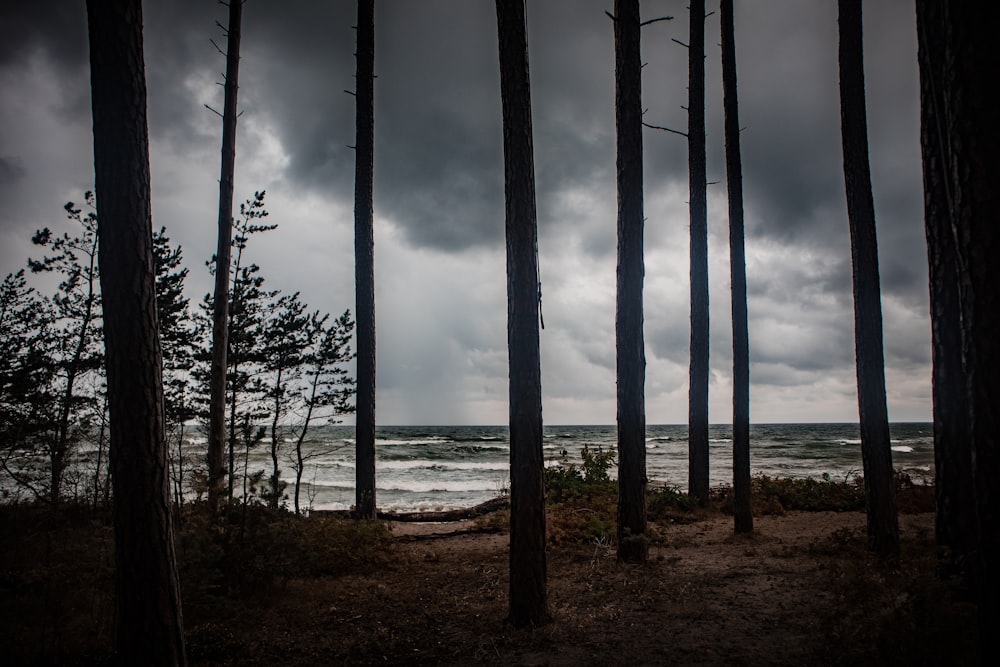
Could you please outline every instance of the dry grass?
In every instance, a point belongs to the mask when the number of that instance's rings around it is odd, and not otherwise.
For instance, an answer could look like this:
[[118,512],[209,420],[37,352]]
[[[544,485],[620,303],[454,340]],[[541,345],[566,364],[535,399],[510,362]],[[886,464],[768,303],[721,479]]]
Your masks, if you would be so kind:
[[[194,515],[186,518],[179,540],[189,658],[194,665],[433,664],[779,664],[978,664],[974,609],[960,580],[940,580],[931,513],[902,515],[903,555],[897,566],[887,569],[872,561],[865,550],[863,512],[778,512],[757,518],[754,536],[734,537],[721,495],[712,508],[692,510],[670,505],[658,509],[648,564],[628,565],[615,561],[612,494],[575,495],[549,508],[548,595],[555,622],[541,628],[517,631],[504,624],[507,601],[507,515],[503,512],[461,524],[462,534],[448,536],[448,526],[436,526],[437,538],[420,540],[419,527],[381,523],[359,524],[335,518],[300,519],[254,510],[240,541],[238,523],[212,530]],[[0,625],[8,638],[5,660],[8,664],[99,664],[109,662],[113,619],[112,534],[100,518],[71,512],[54,517],[42,508],[0,507]]]

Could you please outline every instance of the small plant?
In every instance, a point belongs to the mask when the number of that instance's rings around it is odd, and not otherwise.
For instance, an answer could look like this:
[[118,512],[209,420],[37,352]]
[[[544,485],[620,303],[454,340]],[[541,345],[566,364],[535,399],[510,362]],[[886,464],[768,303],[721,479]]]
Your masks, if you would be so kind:
[[548,498],[553,502],[559,502],[573,498],[590,497],[614,490],[615,484],[610,475],[611,467],[616,464],[614,451],[597,447],[595,450],[586,445],[581,452],[582,465],[578,468],[576,464],[566,462],[569,454],[563,449],[561,459],[557,465],[545,469],[545,485]]
[[484,532],[495,532],[499,533],[508,531],[510,527],[510,511],[508,507],[476,518],[474,523],[476,530]]
[[697,499],[683,492],[676,486],[663,485],[650,487],[647,493],[647,511],[649,520],[667,519],[674,522],[694,521],[696,517],[692,514],[699,506]]
[[612,449],[606,451],[600,446],[595,449],[591,449],[585,445],[581,452],[583,475],[584,482],[588,484],[604,484],[610,482],[610,468],[616,464],[615,453]]

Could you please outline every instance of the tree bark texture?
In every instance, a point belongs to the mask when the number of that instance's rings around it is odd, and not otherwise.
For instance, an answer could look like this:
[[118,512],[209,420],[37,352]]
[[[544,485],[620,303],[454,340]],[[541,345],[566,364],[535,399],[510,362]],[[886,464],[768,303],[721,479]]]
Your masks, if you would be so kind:
[[110,458],[114,488],[113,517],[116,542],[116,650],[121,664],[176,665],[185,664],[183,628],[170,507],[161,366],[161,351],[158,331],[152,239],[141,3],[137,0],[91,0],[87,3],[89,32],[96,188],[99,222],[99,258],[104,309],[104,324],[111,433]]
[[705,0],[691,0],[690,5],[688,131],[689,166],[690,254],[690,317],[689,432],[689,493],[703,505],[707,504],[709,488],[709,299],[706,154],[704,72],[705,51],[704,42]]
[[869,542],[871,549],[882,558],[895,558],[899,551],[898,523],[895,502],[884,371],[883,340],[875,217],[869,166],[863,61],[862,0],[839,0],[839,57],[842,140],[848,213],[851,238],[855,316],[855,340],[862,456],[864,470]]
[[1000,192],[996,187],[1000,174],[1000,129],[996,121],[996,107],[992,102],[1000,58],[995,42],[995,26],[1000,17],[1000,8],[993,2],[975,1],[961,3],[926,0],[917,3],[921,40],[940,37],[942,44],[925,50],[928,77],[921,82],[931,87],[931,97],[941,103],[936,112],[950,212],[948,224],[954,239],[957,259],[965,401],[971,438],[971,461],[975,492],[976,554],[974,561],[975,587],[979,595],[980,629],[985,654],[996,645],[995,629],[1000,620],[1000,515],[998,485],[1000,462],[997,451],[1000,423],[997,407],[1000,397],[1000,284],[1000,230],[996,227],[1000,208]]
[[645,366],[643,331],[643,289],[644,267],[643,244],[643,196],[640,20],[638,0],[616,0],[614,24],[616,61],[617,193],[617,232],[618,236],[616,328],[618,453],[619,457],[618,540],[618,558],[627,562],[640,562],[646,559],[648,548],[646,537],[646,471],[644,394]]
[[356,154],[355,209],[355,261],[357,337],[356,452],[356,513],[360,519],[376,519],[375,422],[375,387],[376,365],[373,200],[374,131],[374,61],[375,57],[374,0],[359,0],[357,26]]
[[962,367],[962,344],[958,263],[950,206],[951,197],[946,162],[943,88],[945,47],[940,3],[917,1],[918,36],[921,91],[921,142],[923,162],[926,237],[928,252],[933,363],[932,385],[934,426],[936,514],[936,534],[938,543],[950,550],[953,562],[958,563],[975,548],[976,535],[974,480],[972,470],[972,437],[965,388],[965,374]]
[[511,491],[509,578],[509,622],[515,627],[538,626],[549,621],[546,576],[543,433],[539,330],[537,235],[529,73],[524,0],[496,0],[504,134],[506,258],[508,319],[510,465]]
[[721,0],[720,10],[725,147],[728,197],[733,339],[733,459],[734,527],[736,533],[753,533],[750,462],[750,384],[747,285],[744,237],[743,195],[734,22],[733,0]]
[[223,129],[222,144],[215,282],[214,287],[212,357],[210,379],[209,429],[207,463],[209,478],[208,499],[211,510],[218,513],[228,480],[229,497],[232,495],[231,465],[228,476],[225,458],[225,429],[227,362],[230,294],[229,289],[232,239],[234,182],[235,168],[239,59],[243,0],[230,0],[227,39],[227,61],[224,88]]

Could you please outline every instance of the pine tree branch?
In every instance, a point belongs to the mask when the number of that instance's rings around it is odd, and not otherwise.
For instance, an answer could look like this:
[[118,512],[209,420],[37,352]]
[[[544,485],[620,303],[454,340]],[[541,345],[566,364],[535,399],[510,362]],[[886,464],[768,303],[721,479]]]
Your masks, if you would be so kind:
[[642,122],[642,126],[650,129],[654,129],[664,131],[686,137],[689,135],[684,132],[676,130],[666,127],[654,125],[644,122]]
[[642,27],[654,23],[662,21],[668,21],[673,20],[674,16],[664,16],[640,22],[640,27]]

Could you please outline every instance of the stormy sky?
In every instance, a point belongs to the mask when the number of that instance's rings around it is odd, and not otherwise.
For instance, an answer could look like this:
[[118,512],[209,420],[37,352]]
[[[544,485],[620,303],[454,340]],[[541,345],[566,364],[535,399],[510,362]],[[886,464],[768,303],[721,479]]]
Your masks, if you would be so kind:
[[[375,241],[378,368],[377,419],[380,424],[502,424],[508,421],[502,141],[495,8],[488,0],[379,0],[376,9]],[[851,267],[840,147],[836,2],[770,0],[735,3],[747,234],[752,422],[857,421]],[[527,2],[543,304],[542,381],[547,424],[615,422],[615,222],[614,61],[610,0],[534,0]],[[308,305],[337,314],[353,306],[353,98],[355,2],[248,0],[244,12],[236,182],[237,203],[263,188],[275,231],[252,239],[247,251],[272,288],[301,293]],[[30,236],[39,227],[69,230],[61,206],[94,186],[85,9],[82,1],[37,0],[0,5],[0,86],[0,273],[15,271],[33,254]],[[869,137],[879,241],[889,414],[893,421],[930,419],[930,342],[920,168],[915,19],[911,0],[866,3],[865,36]],[[211,289],[205,262],[215,249],[221,122],[205,105],[221,110],[223,58],[209,40],[224,46],[225,7],[211,0],[160,0],[144,2],[154,224],[184,248],[192,303]],[[649,129],[644,133],[646,406],[648,423],[686,422],[689,324],[687,154],[684,137]],[[711,298],[711,422],[732,419],[728,228],[722,131],[718,7],[708,2],[706,78],[709,181],[709,232]],[[643,101],[647,122],[686,130],[687,50],[671,40],[688,41],[687,3],[677,0],[646,0],[642,18],[675,17],[643,28]]]

